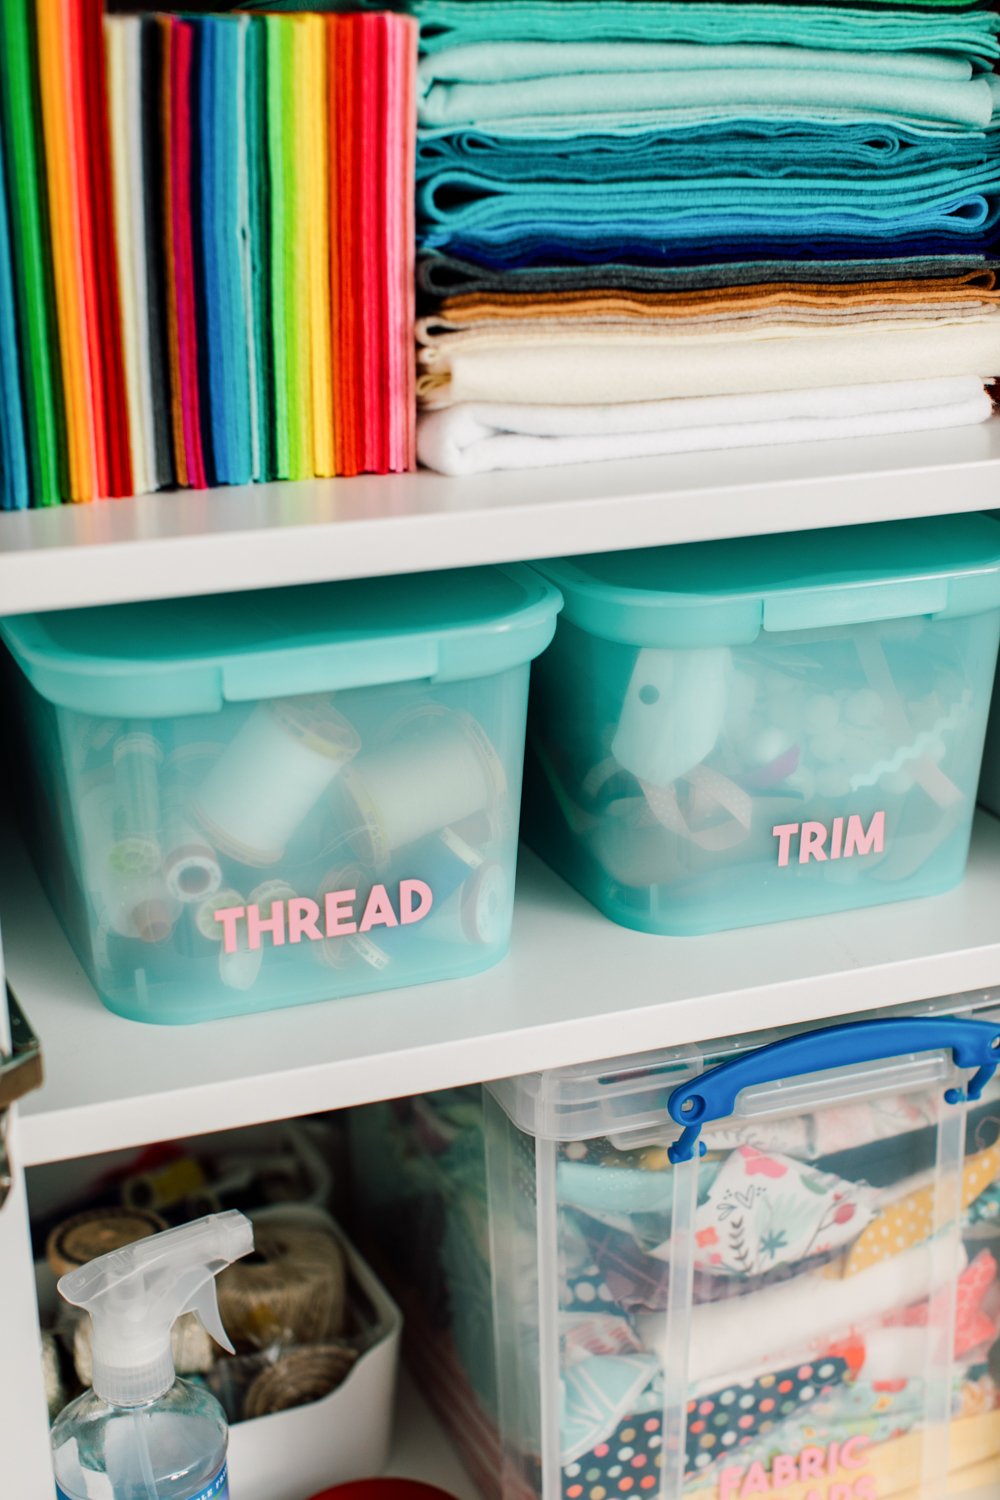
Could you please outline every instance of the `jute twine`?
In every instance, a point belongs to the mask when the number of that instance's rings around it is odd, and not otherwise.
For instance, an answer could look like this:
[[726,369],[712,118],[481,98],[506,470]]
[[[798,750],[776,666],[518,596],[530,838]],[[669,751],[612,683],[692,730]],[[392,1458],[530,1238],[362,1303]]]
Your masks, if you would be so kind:
[[265,1349],[274,1345],[319,1344],[340,1335],[345,1321],[347,1276],[345,1258],[339,1243],[327,1229],[274,1215],[255,1222],[255,1252],[224,1270],[217,1279],[218,1299],[223,1323],[237,1347]]
[[245,1419],[251,1419],[318,1401],[334,1390],[346,1377],[357,1357],[357,1351],[345,1345],[331,1344],[297,1349],[283,1356],[272,1366],[257,1377],[246,1394],[243,1414]]

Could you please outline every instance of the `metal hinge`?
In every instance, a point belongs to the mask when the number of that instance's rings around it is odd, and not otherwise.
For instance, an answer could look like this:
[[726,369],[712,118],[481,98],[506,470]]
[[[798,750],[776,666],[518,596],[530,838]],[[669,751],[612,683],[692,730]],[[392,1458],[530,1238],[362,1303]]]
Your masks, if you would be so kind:
[[10,1107],[28,1094],[40,1088],[43,1081],[43,1063],[41,1047],[8,984],[6,990],[10,1026],[11,1048],[10,1053],[0,1053],[0,1209],[7,1200],[13,1181],[13,1165],[10,1158],[7,1139]]

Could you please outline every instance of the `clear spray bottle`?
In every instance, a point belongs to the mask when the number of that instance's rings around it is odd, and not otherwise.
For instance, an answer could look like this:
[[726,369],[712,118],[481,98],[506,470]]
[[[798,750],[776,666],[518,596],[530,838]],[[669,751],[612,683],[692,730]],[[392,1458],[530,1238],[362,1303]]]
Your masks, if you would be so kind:
[[220,1319],[214,1279],[218,1272],[253,1249],[253,1229],[247,1217],[230,1210],[161,1233],[98,1258],[59,1280],[58,1291],[69,1302],[88,1311],[93,1323],[93,1387],[65,1408],[53,1426],[52,1440],[58,1500],[228,1500],[227,1466],[228,1429],[224,1412],[210,1391],[176,1377],[171,1350],[171,1328],[180,1315],[194,1311],[211,1337],[226,1350],[234,1352]]

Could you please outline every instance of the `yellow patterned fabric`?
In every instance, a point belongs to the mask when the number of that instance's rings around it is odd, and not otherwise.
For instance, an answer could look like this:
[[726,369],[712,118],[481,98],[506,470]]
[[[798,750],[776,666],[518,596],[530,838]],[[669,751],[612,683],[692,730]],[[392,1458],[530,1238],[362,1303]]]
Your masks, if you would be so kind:
[[[843,1264],[843,1277],[852,1276],[927,1239],[942,1223],[935,1222],[934,1211],[935,1188],[932,1184],[911,1193],[887,1207],[872,1221],[855,1242]],[[993,1146],[969,1158],[963,1172],[961,1207],[967,1209],[1000,1173],[1000,1146]]]

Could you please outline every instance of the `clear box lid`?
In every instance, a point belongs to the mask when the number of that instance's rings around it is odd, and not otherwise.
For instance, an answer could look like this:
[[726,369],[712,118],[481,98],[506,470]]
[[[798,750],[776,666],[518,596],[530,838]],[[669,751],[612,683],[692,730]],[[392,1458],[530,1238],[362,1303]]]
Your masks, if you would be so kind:
[[[485,1085],[519,1130],[536,1138],[565,1142],[610,1138],[632,1146],[675,1139],[680,1132],[667,1111],[668,1097],[676,1088],[719,1064],[800,1033],[799,1028],[770,1030],[513,1077]],[[944,1049],[923,1052],[915,1030],[909,1051],[905,1039],[892,1056],[838,1066],[827,1066],[798,1077],[772,1079],[741,1094],[735,1114],[780,1114],[819,1108],[827,1103],[955,1081],[957,1065]],[[983,1018],[1000,1013],[1000,992],[982,991],[882,1010],[849,1020],[885,1019],[903,1021],[940,1015]],[[827,1024],[801,1030],[827,1033]]]
[[498,673],[537,656],[551,640],[561,600],[558,591],[527,566],[512,565],[72,610],[12,617],[0,621],[0,633],[36,690],[56,705],[95,714],[159,717],[217,711],[224,701],[249,701],[415,680],[452,681]]
[[681,648],[750,643],[763,632],[803,630],[917,616],[943,617],[975,613],[1000,606],[1000,524],[984,515],[960,515],[719,541],[552,560],[536,565],[564,593],[565,619],[600,637],[639,646]]

